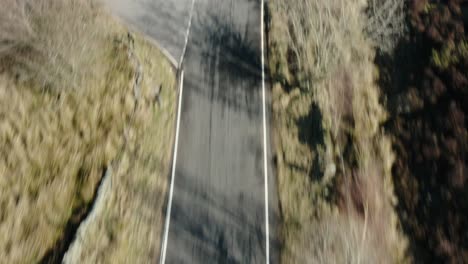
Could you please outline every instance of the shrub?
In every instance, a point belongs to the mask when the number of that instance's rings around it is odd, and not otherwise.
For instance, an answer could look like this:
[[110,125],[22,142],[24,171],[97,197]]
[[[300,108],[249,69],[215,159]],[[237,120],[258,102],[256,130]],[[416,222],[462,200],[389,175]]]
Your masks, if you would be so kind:
[[395,97],[406,98],[408,106],[406,111],[393,110],[387,128],[395,137],[394,148],[397,154],[393,174],[396,190],[400,201],[399,205],[400,215],[406,231],[412,238],[415,257],[422,262],[434,262],[465,263],[468,259],[468,248],[466,242],[468,223],[465,213],[468,209],[466,199],[468,192],[467,162],[468,144],[468,133],[466,119],[468,108],[468,84],[465,24],[459,0],[437,1],[415,0],[410,2],[410,38],[399,45],[395,52],[395,57],[385,63],[381,62],[382,72],[391,72],[389,84],[384,88],[389,101],[395,101]]

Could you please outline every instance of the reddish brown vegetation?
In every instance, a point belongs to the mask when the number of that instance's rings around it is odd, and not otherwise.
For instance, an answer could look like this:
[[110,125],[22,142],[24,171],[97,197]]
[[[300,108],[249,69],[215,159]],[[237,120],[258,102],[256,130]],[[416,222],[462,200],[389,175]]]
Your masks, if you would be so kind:
[[467,129],[468,107],[468,61],[466,32],[467,18],[463,11],[468,3],[464,0],[433,1],[421,0],[412,0],[409,4],[410,37],[398,46],[393,58],[378,57],[377,62],[381,68],[380,80],[387,97],[391,117],[387,124],[387,130],[395,136],[394,146],[397,156],[393,171],[396,192],[399,198],[399,207],[400,217],[406,231],[413,241],[412,253],[418,262],[427,263],[431,262],[468,263],[468,166],[468,133]]

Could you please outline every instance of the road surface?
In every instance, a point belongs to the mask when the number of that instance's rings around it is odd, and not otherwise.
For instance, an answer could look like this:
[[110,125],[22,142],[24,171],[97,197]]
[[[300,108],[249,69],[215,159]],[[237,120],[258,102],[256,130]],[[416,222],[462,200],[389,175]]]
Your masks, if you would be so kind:
[[112,12],[122,19],[130,25],[158,42],[159,46],[162,48],[178,63],[181,56],[185,42],[185,36],[187,32],[187,27],[189,20],[189,15],[191,8],[192,0],[104,0],[106,6],[110,8]]
[[[270,153],[265,160],[265,142],[270,150],[268,133],[264,134],[263,105],[267,110],[266,123],[268,127],[268,92],[264,101],[262,95],[261,0],[195,0],[184,60],[182,66],[184,76],[177,153],[175,160],[173,192],[169,198],[170,206],[169,224],[161,254],[165,263],[266,263],[268,257],[270,263],[278,263],[278,246],[275,227],[278,214],[275,180],[270,164]],[[122,17],[155,39],[177,59],[183,52],[186,28],[191,7],[191,1],[181,0],[139,0],[132,3],[138,10],[119,12]],[[265,168],[268,173],[268,186],[265,180]],[[265,208],[270,216],[267,221]],[[267,238],[267,223],[270,234]],[[267,245],[270,251],[267,257]],[[123,2],[130,0],[117,0]]]

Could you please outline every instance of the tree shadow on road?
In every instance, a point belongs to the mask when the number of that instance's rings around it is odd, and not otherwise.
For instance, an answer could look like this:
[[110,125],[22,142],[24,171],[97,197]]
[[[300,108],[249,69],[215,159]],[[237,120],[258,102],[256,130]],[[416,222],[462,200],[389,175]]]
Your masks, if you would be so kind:
[[199,10],[195,11],[198,15],[193,18],[191,32],[185,61],[189,60],[192,55],[201,61],[201,76],[186,76],[194,85],[193,89],[215,101],[219,102],[224,106],[237,111],[247,112],[248,116],[254,118],[261,114],[261,62],[260,39],[249,25],[237,25],[233,19],[229,19],[229,11],[214,8],[204,13]]
[[[170,229],[170,241],[174,246],[168,247],[168,255],[177,256],[176,263],[260,263],[265,261],[265,233],[264,202],[241,194],[236,197],[230,197],[226,193],[214,191],[209,183],[193,181],[196,177],[187,172],[177,168],[175,186],[177,193],[173,199]],[[271,252],[278,252],[280,245],[277,236],[271,235],[269,239]],[[271,220],[277,219],[278,215],[270,215]],[[193,250],[187,253],[187,249]]]

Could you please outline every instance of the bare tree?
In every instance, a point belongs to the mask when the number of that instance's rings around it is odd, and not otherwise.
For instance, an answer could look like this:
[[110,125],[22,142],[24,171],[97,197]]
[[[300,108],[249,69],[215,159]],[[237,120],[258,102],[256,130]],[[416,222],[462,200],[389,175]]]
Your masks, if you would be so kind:
[[288,16],[288,29],[287,33],[290,44],[296,58],[295,62],[299,72],[303,73],[302,79],[314,79],[322,77],[327,71],[330,65],[334,64],[337,57],[333,55],[336,48],[333,42],[333,28],[336,21],[333,21],[331,6],[328,1],[279,1],[280,7]]
[[350,58],[350,54],[356,53],[352,50],[360,49],[360,45],[356,45],[356,40],[362,35],[364,19],[363,12],[365,6],[365,2],[357,0],[290,0],[292,1],[278,0],[277,3],[279,10],[284,13],[287,18],[288,28],[287,33],[288,43],[295,55],[298,70],[302,75],[299,81],[305,81],[306,85],[311,85],[307,82],[323,79],[332,74],[337,65]]
[[366,11],[368,20],[366,24],[365,30],[369,37],[372,41],[374,46],[383,52],[392,52],[399,39],[406,32],[405,19],[405,0],[369,0],[368,7]]

